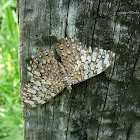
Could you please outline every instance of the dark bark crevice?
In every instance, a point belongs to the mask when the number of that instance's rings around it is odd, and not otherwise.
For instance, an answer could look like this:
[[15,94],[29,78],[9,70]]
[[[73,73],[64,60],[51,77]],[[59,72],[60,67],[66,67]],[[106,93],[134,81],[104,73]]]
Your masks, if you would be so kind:
[[50,39],[49,37],[50,41],[50,47],[51,49],[52,42],[51,38],[52,40],[51,36],[52,28],[52,5],[51,0],[49,0],[49,4],[50,8],[49,6],[50,10],[50,13],[49,11],[50,15],[50,21],[49,25],[50,23],[49,33]]
[[136,58],[134,62],[134,63],[130,77],[129,83],[127,85],[128,88],[129,84],[131,81],[134,75],[136,66],[138,62],[140,54],[140,44],[137,51],[137,54],[135,58]]
[[71,116],[72,106],[72,102],[73,94],[71,92],[71,95],[69,97],[69,101],[68,101],[70,104],[68,116],[67,126],[66,129],[67,127],[66,134],[66,140],[68,140],[69,126]]
[[101,113],[101,117],[98,129],[97,130],[96,140],[98,140],[98,136],[100,131],[100,128],[102,123],[103,115],[105,110],[106,104],[108,97],[108,93],[110,85],[111,80],[114,72],[115,66],[115,62],[114,60],[114,64],[112,68],[112,72],[111,72],[107,86],[107,90],[104,102],[103,109]]
[[53,129],[54,124],[55,112],[55,99],[53,99],[53,106],[52,104],[53,108],[52,118],[51,129],[51,135],[53,136],[54,135],[53,132],[54,134]]
[[97,9],[96,14],[96,16],[94,20],[93,32],[92,37],[92,45],[94,41],[94,37],[96,26],[97,20],[99,15],[100,9],[100,4],[101,4],[100,0],[99,0]]
[[129,140],[131,132],[133,125],[134,124],[130,124],[129,128],[128,128],[126,136],[126,140]]
[[[100,131],[100,127],[102,123],[103,116],[106,104],[108,96],[108,92],[110,84],[110,82],[108,82],[106,95],[105,98],[103,107],[103,111],[101,113],[101,117],[98,129],[97,131],[96,140],[98,140],[98,136]],[[113,73],[112,71],[112,73],[110,79],[112,77]]]
[[68,0],[68,4],[67,13],[66,21],[65,32],[65,37],[66,37],[70,36],[68,34],[68,20],[69,12],[70,4],[71,0]]

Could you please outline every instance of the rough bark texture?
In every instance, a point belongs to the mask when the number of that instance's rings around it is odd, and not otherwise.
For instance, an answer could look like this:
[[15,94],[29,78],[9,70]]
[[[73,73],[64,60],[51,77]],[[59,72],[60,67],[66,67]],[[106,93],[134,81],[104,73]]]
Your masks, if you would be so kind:
[[21,90],[26,82],[27,73],[27,69],[26,69],[29,58],[32,54],[37,55],[37,48],[41,46],[46,46],[46,48],[50,48],[62,37],[68,36],[76,38],[88,45],[92,45],[92,47],[101,47],[105,49],[113,50],[116,54],[116,59],[114,65],[101,74],[89,80],[73,86],[72,94],[69,94],[67,90],[65,90],[59,95],[49,102],[42,106],[34,109],[23,108],[24,128],[24,139],[27,140],[136,140],[140,139],[140,60],[139,56],[140,52],[140,27],[139,23],[140,19],[140,4],[139,0],[113,0],[115,1],[109,0],[18,0],[19,28],[19,68],[21,84]]

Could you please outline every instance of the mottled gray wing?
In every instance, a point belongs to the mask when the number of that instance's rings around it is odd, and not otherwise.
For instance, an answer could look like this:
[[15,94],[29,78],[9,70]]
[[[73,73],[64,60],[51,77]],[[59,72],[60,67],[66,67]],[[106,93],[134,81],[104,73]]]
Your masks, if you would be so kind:
[[63,37],[60,41],[60,43],[57,43],[55,47],[57,52],[60,56],[62,61],[62,65],[63,65],[67,73],[67,74],[71,81],[71,84],[75,84],[83,81],[93,77],[107,69],[112,63],[116,54],[109,50],[105,50],[97,48],[96,48],[92,51],[91,47],[88,48],[81,43],[82,42],[78,43],[75,39],[74,41],[70,38],[69,37],[65,39]]
[[54,57],[53,51],[51,50],[45,50],[42,48],[40,48],[39,51],[39,58],[37,58],[31,57],[30,62],[27,68],[28,70],[29,81],[25,86],[22,91],[22,99],[23,105],[25,105],[32,108],[35,107],[36,107],[45,103],[49,100],[51,99],[58,94],[64,89],[64,85],[62,81],[62,77],[57,60]]

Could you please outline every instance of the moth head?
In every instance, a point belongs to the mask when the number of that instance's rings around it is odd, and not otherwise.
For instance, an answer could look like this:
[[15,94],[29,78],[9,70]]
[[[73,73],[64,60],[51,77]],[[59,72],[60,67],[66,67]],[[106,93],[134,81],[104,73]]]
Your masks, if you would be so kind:
[[64,51],[64,45],[62,44],[57,43],[55,46],[57,52],[60,57]]
[[61,38],[59,42],[61,43],[57,43],[55,46],[57,52],[59,56],[66,56],[66,55],[71,53],[71,49],[75,47],[72,47],[77,45],[77,41],[76,40],[72,40],[70,37],[66,37],[66,39],[62,38]]
[[45,51],[44,48],[40,47],[39,49],[38,47],[38,54],[39,58],[43,58],[43,52]]
[[40,59],[48,57],[54,53],[50,50],[46,50],[43,48],[39,48],[38,51],[38,55]]

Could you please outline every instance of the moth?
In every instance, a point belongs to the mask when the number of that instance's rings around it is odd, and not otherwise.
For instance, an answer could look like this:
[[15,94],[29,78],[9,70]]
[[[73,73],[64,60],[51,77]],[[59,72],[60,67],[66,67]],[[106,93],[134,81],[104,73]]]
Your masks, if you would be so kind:
[[56,96],[57,95],[66,87],[70,93],[72,89],[72,87],[71,86],[75,84],[79,83],[95,76],[99,74],[108,68],[113,62],[115,57],[115,53],[109,50],[105,50],[97,48],[96,47],[93,51],[91,47],[88,48],[82,43],[67,37],[68,38],[61,38],[59,44],[58,42],[55,46],[56,51],[60,57],[61,58],[61,62],[59,62],[55,59],[54,54],[52,50],[46,50],[42,48],[39,48],[38,53],[38,57],[36,57],[32,56],[28,65],[27,68],[29,78],[29,82],[25,85],[22,91],[22,103],[26,106],[32,108],[36,107],[45,103]]

